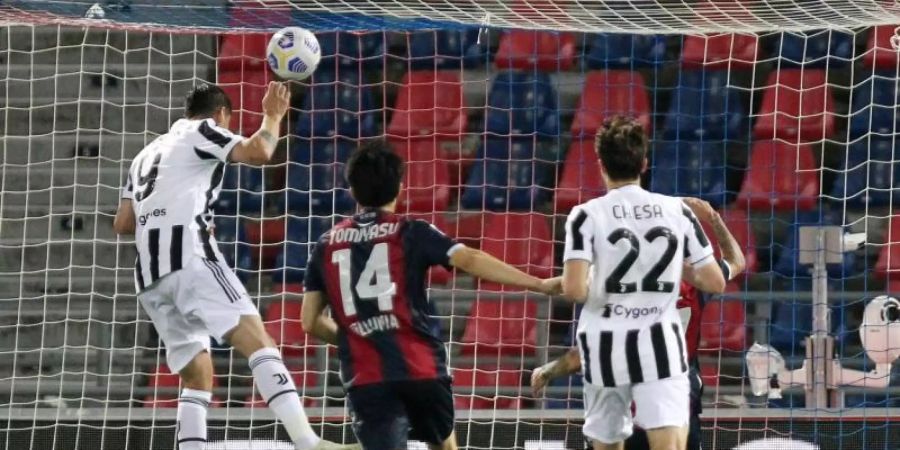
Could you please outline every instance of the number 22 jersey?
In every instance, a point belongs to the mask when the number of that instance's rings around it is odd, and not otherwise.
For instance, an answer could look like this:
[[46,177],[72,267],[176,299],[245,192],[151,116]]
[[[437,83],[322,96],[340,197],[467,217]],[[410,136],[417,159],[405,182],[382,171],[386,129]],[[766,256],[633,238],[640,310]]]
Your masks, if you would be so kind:
[[574,208],[567,221],[564,261],[583,260],[591,263],[588,296],[579,318],[577,341],[582,357],[585,381],[598,386],[614,387],[668,378],[688,371],[684,335],[677,307],[683,264],[687,263],[696,268],[715,262],[712,247],[695,215],[680,199],[649,192],[636,185],[626,185]]

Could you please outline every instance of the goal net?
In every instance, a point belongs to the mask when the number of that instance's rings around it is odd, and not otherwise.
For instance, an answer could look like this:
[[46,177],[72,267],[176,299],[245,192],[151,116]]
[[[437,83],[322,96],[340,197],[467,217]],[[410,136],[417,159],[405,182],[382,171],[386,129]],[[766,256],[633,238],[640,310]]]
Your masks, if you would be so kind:
[[[216,237],[231,266],[245,283],[286,360],[317,432],[334,441],[353,442],[335,351],[301,332],[299,313],[303,275],[311,242],[355,208],[341,173],[348,154],[363,139],[384,135],[408,164],[399,210],[432,222],[448,234],[541,277],[560,273],[564,219],[573,206],[605,192],[592,140],[604,117],[628,113],[645,125],[652,146],[644,186],[663,194],[701,197],[719,209],[746,254],[747,267],[721,296],[707,297],[700,318],[696,372],[704,382],[701,442],[706,449],[763,448],[888,449],[900,442],[900,374],[889,364],[900,344],[900,304],[887,301],[872,315],[866,308],[876,296],[900,292],[900,152],[897,141],[900,55],[895,48],[900,7],[893,1],[764,0],[720,1],[616,0],[244,1],[32,1],[0,3],[0,428],[0,449],[174,448],[178,378],[165,366],[165,350],[133,291],[134,244],[111,229],[119,193],[132,157],[182,115],[182,95],[201,80],[225,87],[235,107],[232,130],[250,135],[261,123],[260,98],[272,75],[264,61],[269,33],[289,24],[316,30],[324,61],[309,82],[291,83],[292,104],[274,162],[263,168],[229,165],[216,209]],[[581,375],[558,379],[536,398],[529,387],[531,370],[571,348],[577,310],[562,299],[505,290],[460,273],[432,269],[429,293],[449,351],[461,446],[468,448],[582,448]],[[254,387],[246,362],[225,345],[214,345],[216,373],[209,448],[291,448]],[[865,244],[844,252],[819,239],[810,250],[803,228],[823,226],[865,235]],[[761,377],[746,362],[752,344],[768,358]],[[883,349],[860,336],[873,325],[886,337]],[[825,253],[829,264],[812,273],[813,256]],[[826,349],[805,339],[818,329]]]

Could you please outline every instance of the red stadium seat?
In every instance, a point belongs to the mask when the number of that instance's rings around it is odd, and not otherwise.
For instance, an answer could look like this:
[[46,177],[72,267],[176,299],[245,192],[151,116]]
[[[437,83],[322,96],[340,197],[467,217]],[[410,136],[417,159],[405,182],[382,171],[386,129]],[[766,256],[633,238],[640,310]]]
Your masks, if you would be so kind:
[[865,67],[878,69],[895,70],[898,66],[898,52],[893,47],[890,41],[895,34],[896,25],[882,25],[874,27],[870,30],[865,53],[863,59]]
[[718,300],[707,301],[704,306],[701,321],[699,351],[705,353],[716,353],[720,351],[741,352],[746,349],[746,319],[744,305],[741,301],[731,300],[722,301]]
[[504,355],[517,356],[534,355],[537,341],[537,304],[533,301],[516,298],[501,300],[477,299],[472,305],[461,341],[463,355],[477,355],[481,358]]
[[757,60],[759,37],[755,35],[726,33],[702,36],[686,36],[683,41],[682,58],[682,67],[713,70],[724,69],[751,69]]
[[498,69],[513,69],[551,71],[564,71],[572,67],[574,61],[575,47],[575,38],[573,34],[531,30],[511,30],[503,33],[495,59],[495,64]]
[[[892,215],[889,227],[886,231],[882,242],[887,243],[881,249],[875,269],[878,274],[886,276],[889,282],[900,282],[900,215]],[[900,283],[896,287],[900,288]]]
[[397,138],[391,139],[391,144],[395,152],[406,161],[431,161],[437,159],[443,160],[446,164],[448,175],[448,183],[451,191],[457,191],[464,171],[463,166],[469,167],[474,160],[462,160],[460,152],[461,144],[461,139],[441,139],[437,137],[429,138]]
[[719,372],[718,367],[714,364],[701,364],[700,367],[701,378],[704,386],[710,387],[714,387],[719,385]]
[[[309,407],[314,407],[319,405],[319,401],[306,395],[304,395],[307,389],[313,388],[318,385],[320,374],[314,368],[308,367],[305,368],[288,365],[288,369],[295,383],[297,390],[303,401],[304,406]],[[267,408],[266,403],[258,392],[254,383],[253,394],[249,395],[245,400],[244,406],[248,408],[258,408],[263,409]]]
[[[481,247],[482,250],[532,275],[542,278],[551,277],[553,270],[553,237],[547,219],[544,215],[535,213],[495,213],[487,215]],[[480,282],[481,289],[490,290],[506,290],[506,288],[497,284],[488,282]]]
[[573,136],[586,138],[594,136],[605,119],[614,115],[627,115],[634,116],[649,133],[651,124],[649,101],[644,80],[638,71],[618,70],[591,71],[586,76],[580,100],[571,129]]
[[[513,368],[496,367],[484,368],[478,367],[474,368],[452,368],[453,384],[456,392],[466,392],[470,394],[455,394],[455,408],[463,410],[478,409],[494,410],[499,409],[518,409],[521,405],[521,397],[496,394],[503,388],[516,388],[517,392],[521,385],[521,373],[519,369]],[[477,391],[478,387],[489,391],[493,390],[493,394]]]
[[[745,274],[757,273],[758,268],[758,261],[756,249],[756,243],[750,220],[744,209],[740,208],[730,208],[719,212],[720,213],[728,229],[735,238],[743,251],[745,259]],[[704,221],[702,225],[714,248],[716,258],[721,258],[721,254],[718,243],[711,227]]]
[[424,161],[408,161],[406,165],[402,189],[398,204],[398,212],[416,212],[445,211],[449,205],[451,184],[447,160],[433,159]]
[[254,133],[262,123],[262,111],[261,102],[264,95],[267,83],[272,79],[267,68],[262,66],[256,67],[247,65],[233,69],[220,67],[218,74],[218,83],[232,102],[233,115],[230,127],[232,131],[247,135]]
[[252,220],[248,220],[245,227],[248,243],[254,246],[252,249],[252,257],[260,259],[259,263],[259,267],[265,269],[275,267],[275,262],[279,253],[282,249],[285,238],[286,227],[284,218],[274,218],[276,219]]
[[777,210],[809,210],[815,207],[819,194],[819,176],[813,154],[810,148],[804,145],[793,145],[778,141],[757,141],[752,148],[748,167],[738,199],[753,209],[766,210],[773,208]]
[[301,312],[302,302],[289,300],[271,302],[266,309],[263,319],[267,333],[271,336],[280,349],[285,358],[309,357],[315,354],[315,346],[321,344],[303,331],[301,323]]
[[405,74],[400,87],[394,112],[387,130],[389,137],[412,138],[437,135],[444,138],[455,138],[465,132],[467,125],[467,117],[464,110],[463,91],[459,72],[443,71],[416,71]]
[[784,139],[790,142],[800,142],[819,141],[834,134],[835,130],[834,103],[831,90],[827,83],[825,70],[791,69],[783,69],[771,73],[764,89],[762,103],[754,129],[754,137],[758,139]]
[[594,145],[594,139],[583,139],[571,142],[563,167],[562,175],[556,189],[555,198],[555,213],[560,214],[566,214],[575,206],[605,193],[606,188],[601,176],[601,166]]

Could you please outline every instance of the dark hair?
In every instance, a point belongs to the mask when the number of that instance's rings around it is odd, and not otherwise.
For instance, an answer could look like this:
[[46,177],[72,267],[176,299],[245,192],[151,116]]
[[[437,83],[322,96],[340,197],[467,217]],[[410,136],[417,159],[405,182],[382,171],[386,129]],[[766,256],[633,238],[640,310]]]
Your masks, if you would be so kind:
[[346,179],[352,189],[353,196],[361,206],[376,208],[386,205],[398,197],[401,183],[404,172],[404,164],[401,158],[393,151],[385,140],[377,139],[366,142],[358,147],[350,157],[346,169]]
[[616,115],[606,120],[596,136],[595,147],[601,160],[602,166],[608,178],[612,180],[631,180],[639,177],[643,169],[647,151],[648,140],[643,128],[634,118]]
[[230,113],[232,110],[232,105],[230,99],[221,88],[213,84],[201,83],[192,89],[185,97],[184,105],[185,111],[185,117],[191,118],[200,117],[210,117],[220,108],[225,107]]

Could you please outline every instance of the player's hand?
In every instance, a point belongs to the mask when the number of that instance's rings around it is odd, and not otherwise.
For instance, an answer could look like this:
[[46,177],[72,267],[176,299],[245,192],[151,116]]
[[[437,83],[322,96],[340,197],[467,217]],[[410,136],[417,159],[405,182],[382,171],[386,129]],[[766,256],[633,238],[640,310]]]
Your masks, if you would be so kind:
[[262,100],[262,110],[265,115],[275,118],[279,121],[283,118],[290,106],[290,91],[285,83],[271,81],[268,85],[266,92]]
[[538,398],[543,396],[544,390],[548,383],[550,379],[545,371],[543,366],[535,368],[532,372],[531,377],[531,382],[532,394],[534,398]]
[[555,277],[551,278],[542,280],[538,291],[547,295],[562,295],[562,277]]
[[712,222],[718,215],[718,212],[707,202],[698,198],[686,197],[681,200],[690,208],[700,221],[708,223]]

